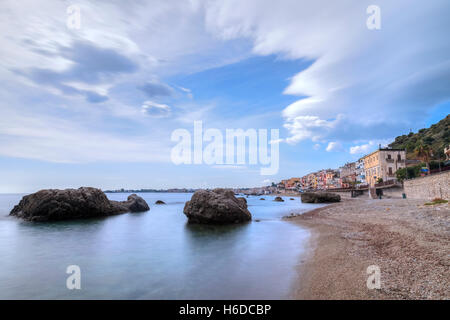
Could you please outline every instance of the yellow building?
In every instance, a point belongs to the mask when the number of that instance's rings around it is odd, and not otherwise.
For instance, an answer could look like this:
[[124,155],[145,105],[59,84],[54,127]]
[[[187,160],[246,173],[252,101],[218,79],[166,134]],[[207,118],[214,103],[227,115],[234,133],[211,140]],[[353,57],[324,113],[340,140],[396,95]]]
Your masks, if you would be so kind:
[[396,180],[396,176],[395,174],[398,169],[405,167],[406,153],[405,149],[385,149],[381,148],[363,157],[365,174],[366,174],[366,181],[370,186],[374,186],[380,178],[384,181],[392,180]]

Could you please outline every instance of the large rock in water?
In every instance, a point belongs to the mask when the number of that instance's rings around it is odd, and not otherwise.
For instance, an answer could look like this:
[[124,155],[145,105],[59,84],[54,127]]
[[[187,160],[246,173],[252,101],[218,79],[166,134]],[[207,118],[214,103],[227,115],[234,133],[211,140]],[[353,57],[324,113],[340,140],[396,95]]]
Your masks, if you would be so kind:
[[143,198],[135,194],[132,194],[128,196],[127,201],[110,201],[115,205],[121,207],[122,207],[126,210],[123,212],[142,212],[150,210],[149,206]]
[[67,189],[63,190],[53,189],[42,190],[32,194],[23,197],[21,201],[12,210],[10,215],[25,219],[31,221],[51,221],[75,219],[88,218],[106,216],[123,213],[128,211],[135,212],[145,211],[149,210],[148,204],[140,197],[134,194],[129,196],[127,201],[110,201],[103,192],[99,189],[88,187],[82,187],[78,189]]
[[233,191],[224,189],[215,189],[211,191],[203,190],[196,191],[192,197],[191,200],[186,202],[183,212],[187,217],[189,223],[216,224],[224,224],[245,222],[251,220],[251,214],[247,208],[247,202],[245,198],[236,198]]
[[318,193],[312,192],[301,193],[301,201],[304,203],[322,203],[339,202],[341,199],[340,195],[332,193],[326,192],[316,192]]

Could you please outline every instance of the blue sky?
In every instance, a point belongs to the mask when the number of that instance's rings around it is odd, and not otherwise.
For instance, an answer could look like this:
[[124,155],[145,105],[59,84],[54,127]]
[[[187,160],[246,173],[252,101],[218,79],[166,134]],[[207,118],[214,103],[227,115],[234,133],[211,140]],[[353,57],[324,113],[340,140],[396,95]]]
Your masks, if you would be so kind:
[[[450,113],[450,43],[448,39],[450,5],[445,1],[339,1],[236,1],[131,1],[125,9],[121,1],[76,1],[80,14],[80,29],[70,29],[67,25],[69,1],[7,1],[1,2],[0,36],[2,43],[0,59],[0,192],[30,192],[45,188],[93,186],[105,189],[124,188],[215,187],[259,186],[291,176],[299,176],[323,168],[335,168],[389,142],[396,136],[431,125]],[[175,144],[170,138],[173,131],[182,128],[192,131],[194,120],[202,120],[204,128],[231,129],[280,129],[280,161],[278,173],[272,176],[261,176],[258,165],[227,166],[174,164],[169,156]],[[366,7],[373,3],[381,8],[381,30],[368,30]]]

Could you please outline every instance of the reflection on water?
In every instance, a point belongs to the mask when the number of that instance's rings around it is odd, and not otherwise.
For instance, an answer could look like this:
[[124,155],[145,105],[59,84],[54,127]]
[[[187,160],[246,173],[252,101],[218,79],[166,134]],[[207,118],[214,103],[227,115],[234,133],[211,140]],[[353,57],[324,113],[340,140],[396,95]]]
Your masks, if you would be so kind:
[[[190,199],[191,194],[145,193],[140,195],[150,204],[150,212],[127,214],[98,219],[41,223],[26,222],[7,216],[13,205],[19,201],[22,195],[0,195],[0,298],[45,299],[269,299],[287,298],[296,273],[295,267],[308,234],[305,230],[280,220],[281,216],[288,214],[293,210],[313,208],[315,206],[302,204],[298,199],[281,203],[271,201],[272,197],[265,197],[266,201],[260,201],[258,196],[246,198],[253,217],[262,221],[227,226],[190,225],[182,213],[184,202]],[[81,271],[81,290],[68,290],[65,285],[68,276],[65,272],[68,265],[80,265]],[[128,194],[108,194],[109,199],[124,200]],[[165,201],[167,205],[153,205],[159,199]]]

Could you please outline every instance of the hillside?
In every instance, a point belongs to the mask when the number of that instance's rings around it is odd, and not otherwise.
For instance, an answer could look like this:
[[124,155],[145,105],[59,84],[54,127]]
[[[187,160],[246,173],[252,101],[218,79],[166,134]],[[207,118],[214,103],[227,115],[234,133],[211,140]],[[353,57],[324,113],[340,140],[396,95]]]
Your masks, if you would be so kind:
[[443,148],[450,145],[450,115],[448,115],[443,119],[429,128],[425,128],[421,129],[416,133],[411,132],[407,135],[398,136],[393,143],[389,144],[389,147],[396,148],[405,148],[407,151],[407,158],[414,158],[414,149],[421,144],[430,146],[433,151],[433,159],[445,159]]

